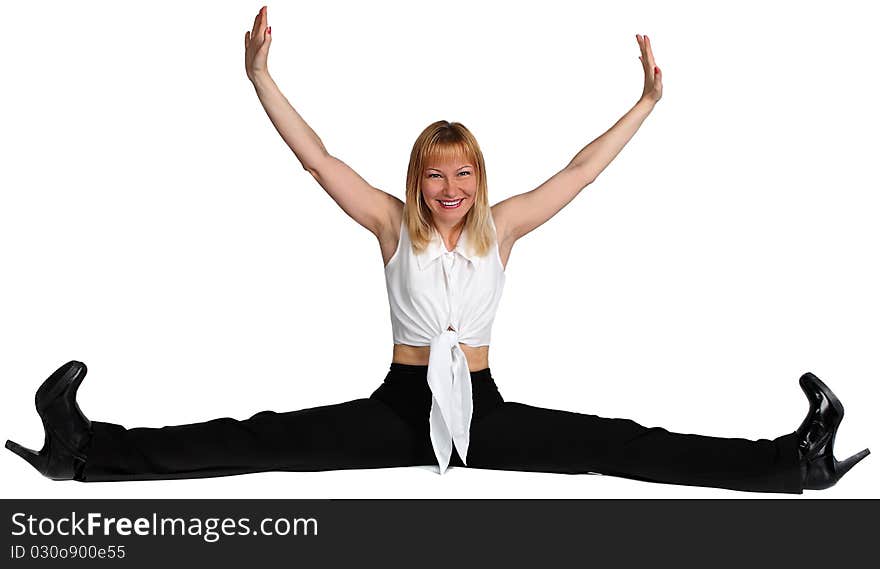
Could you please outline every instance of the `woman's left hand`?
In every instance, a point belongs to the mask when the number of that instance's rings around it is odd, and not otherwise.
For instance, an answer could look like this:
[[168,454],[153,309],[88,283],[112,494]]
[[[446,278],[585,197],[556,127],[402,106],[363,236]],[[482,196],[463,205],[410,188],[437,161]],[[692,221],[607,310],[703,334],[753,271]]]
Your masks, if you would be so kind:
[[659,101],[662,96],[662,75],[659,69],[656,65],[648,36],[642,36],[637,34],[636,38],[642,54],[639,58],[641,60],[645,76],[643,93],[641,99],[648,100],[653,103]]

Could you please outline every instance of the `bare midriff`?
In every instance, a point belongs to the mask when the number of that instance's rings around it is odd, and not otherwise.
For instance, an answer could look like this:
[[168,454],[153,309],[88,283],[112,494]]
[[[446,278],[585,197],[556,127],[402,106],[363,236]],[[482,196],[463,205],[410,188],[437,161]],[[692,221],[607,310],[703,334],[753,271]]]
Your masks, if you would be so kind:
[[[430,346],[413,346],[402,344],[394,344],[392,362],[396,363],[414,365],[428,365]],[[489,346],[474,347],[459,343],[460,346],[467,359],[469,371],[479,371],[489,367],[488,360],[488,356]]]

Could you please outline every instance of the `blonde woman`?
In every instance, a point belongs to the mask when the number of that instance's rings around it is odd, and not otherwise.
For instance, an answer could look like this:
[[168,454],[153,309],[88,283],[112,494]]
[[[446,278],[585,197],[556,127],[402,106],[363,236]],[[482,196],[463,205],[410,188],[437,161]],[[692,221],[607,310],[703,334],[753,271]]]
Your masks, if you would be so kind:
[[797,429],[773,439],[747,440],[674,433],[659,427],[647,428],[632,421],[537,407],[503,400],[491,374],[488,358],[491,328],[505,282],[505,269],[516,241],[547,222],[600,174],[627,143],[662,97],[662,75],[655,63],[649,37],[636,35],[644,73],[644,89],[636,105],[606,132],[577,153],[568,165],[536,189],[489,206],[484,158],[472,133],[461,124],[438,120],[423,130],[412,148],[407,173],[405,202],[370,185],[329,151],[282,94],[268,73],[267,57],[272,35],[264,6],[245,35],[246,73],[271,121],[302,165],[352,219],[376,235],[384,264],[394,343],[392,361],[383,383],[367,398],[283,413],[264,411],[242,421],[226,418],[191,425],[127,429],[120,425],[88,420],[76,404],[76,393],[87,371],[84,363],[71,360],[51,375],[36,392],[36,406],[45,428],[45,446],[37,453],[8,440],[6,446],[49,478],[97,481],[210,477],[265,471],[305,471],[435,465],[442,474],[450,465],[489,469],[569,473],[598,473],[654,482],[725,488],[744,491],[793,493],[830,487],[870,451],[865,450],[839,463],[833,456],[834,438],[844,413],[840,401],[814,374],[804,373],[799,382],[809,401],[809,413]]

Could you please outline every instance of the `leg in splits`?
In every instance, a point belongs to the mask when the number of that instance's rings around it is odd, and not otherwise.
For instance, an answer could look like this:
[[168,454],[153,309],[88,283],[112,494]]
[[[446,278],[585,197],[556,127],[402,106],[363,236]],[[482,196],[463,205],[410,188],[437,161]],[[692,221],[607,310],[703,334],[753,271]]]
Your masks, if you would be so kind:
[[[803,423],[796,431],[773,439],[754,440],[675,433],[659,427],[645,427],[629,419],[607,418],[504,401],[487,367],[471,374],[474,408],[466,466],[473,468],[578,474],[592,472],[652,482],[713,487],[756,492],[802,493],[803,489],[820,489],[830,486],[868,453],[867,449],[841,462],[834,460],[832,451],[834,435],[843,415],[842,405],[824,384],[810,373],[801,377],[801,386],[810,401],[810,409]],[[436,464],[430,445],[428,417],[432,394],[426,383],[427,366],[392,364],[392,372],[372,397],[380,399],[406,420],[425,443],[421,447],[421,463]],[[457,452],[453,450],[451,466],[464,466]]]
[[88,420],[76,404],[76,392],[86,373],[85,365],[76,361],[63,365],[43,383],[36,395],[37,410],[43,422],[46,435],[43,449],[37,453],[8,440],[5,446],[28,461],[44,475],[57,480],[102,481],[170,479],[221,476],[267,471],[311,471],[420,465],[424,442],[404,419],[378,398],[366,398],[283,413],[265,410],[243,421],[223,418],[188,425],[127,429],[120,425]]
[[92,422],[93,434],[81,480],[88,482],[139,479],[164,479],[214,477],[265,471],[315,471],[408,466],[415,465],[416,437],[407,424],[380,401],[364,398],[351,401],[282,413],[263,411],[243,421],[227,418],[220,418],[201,423],[167,427],[126,429],[117,424]]
[[515,402],[505,402],[473,427],[468,455],[468,466],[478,468],[575,474],[592,472],[647,481],[763,492],[802,493],[796,433],[792,433],[776,439],[754,441],[737,438],[722,438],[670,432],[660,427],[645,427],[629,419],[611,418],[537,407]]

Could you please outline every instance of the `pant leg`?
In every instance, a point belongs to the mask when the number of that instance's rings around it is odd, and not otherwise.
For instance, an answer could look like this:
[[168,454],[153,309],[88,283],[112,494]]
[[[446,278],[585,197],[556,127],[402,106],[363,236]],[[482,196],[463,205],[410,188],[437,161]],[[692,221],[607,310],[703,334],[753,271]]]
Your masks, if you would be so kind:
[[282,413],[264,411],[242,421],[231,418],[220,418],[201,423],[157,428],[126,428],[116,424],[93,421],[93,433],[81,479],[86,482],[99,481],[170,479],[222,476],[265,471],[309,471],[406,466],[416,464],[417,437],[409,425],[380,400],[363,398],[341,403]]
[[647,428],[629,419],[611,418],[543,408],[512,402],[504,402],[480,422],[472,426],[467,466],[479,468],[576,474],[591,472],[653,482],[712,487],[759,492],[802,493],[797,447],[796,432],[772,440],[762,439],[755,441],[739,438],[723,438],[670,432],[660,427]]

